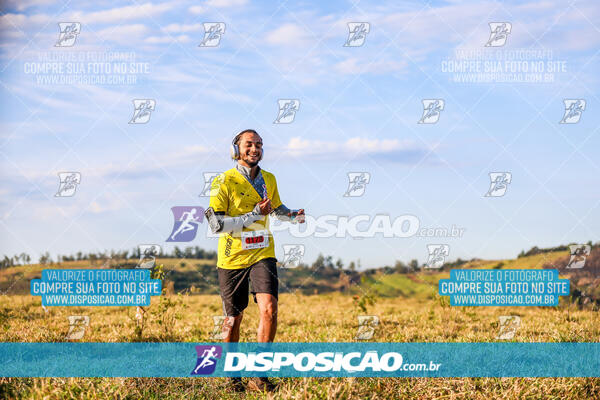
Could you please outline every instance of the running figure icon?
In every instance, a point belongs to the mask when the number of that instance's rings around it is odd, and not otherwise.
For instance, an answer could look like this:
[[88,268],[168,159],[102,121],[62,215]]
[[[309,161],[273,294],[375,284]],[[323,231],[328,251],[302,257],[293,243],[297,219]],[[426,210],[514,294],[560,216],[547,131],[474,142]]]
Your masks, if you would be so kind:
[[174,223],[172,231],[167,240],[167,242],[188,242],[194,240],[197,233],[199,224],[202,223],[204,215],[204,209],[199,206],[176,206],[171,209],[173,213]]
[[190,211],[183,212],[181,219],[178,221],[182,221],[182,222],[178,229],[171,235],[171,239],[175,241],[175,237],[181,233],[189,231],[195,229],[197,225],[191,225],[198,223],[197,219],[200,218],[195,216],[198,209],[194,208]]
[[202,356],[203,358],[202,362],[198,364],[194,371],[195,374],[199,370],[214,364],[214,362],[212,358],[216,357],[216,349],[214,346],[209,349],[207,349],[203,352]]
[[223,351],[222,346],[206,345],[196,346],[196,352],[198,357],[196,366],[190,375],[207,375],[211,374],[215,371],[216,367],[217,360],[221,358]]

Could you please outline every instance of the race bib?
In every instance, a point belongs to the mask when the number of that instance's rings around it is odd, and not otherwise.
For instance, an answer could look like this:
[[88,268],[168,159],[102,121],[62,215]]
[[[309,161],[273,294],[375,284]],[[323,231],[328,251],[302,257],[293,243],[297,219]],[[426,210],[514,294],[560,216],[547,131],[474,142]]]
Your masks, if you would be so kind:
[[247,231],[241,232],[242,245],[242,249],[247,250],[251,249],[264,248],[269,246],[269,232],[266,230],[259,230],[257,231]]

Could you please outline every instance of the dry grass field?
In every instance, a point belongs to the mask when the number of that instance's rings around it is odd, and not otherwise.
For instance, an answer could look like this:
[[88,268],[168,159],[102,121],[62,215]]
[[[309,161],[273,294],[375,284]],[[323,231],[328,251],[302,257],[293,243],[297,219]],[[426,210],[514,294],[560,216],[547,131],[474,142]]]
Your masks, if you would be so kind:
[[[378,315],[380,320],[373,341],[419,342],[488,342],[496,340],[499,315],[520,315],[522,323],[513,341],[532,342],[597,341],[600,336],[600,324],[597,311],[570,306],[543,308],[450,307],[440,299],[427,300],[406,298],[378,298],[375,304],[368,307],[368,314]],[[55,342],[65,341],[69,315],[90,315],[90,325],[81,341],[98,342],[156,341],[208,342],[212,328],[212,316],[220,313],[220,301],[217,295],[172,295],[159,300],[155,299],[147,314],[146,327],[139,338],[133,307],[48,308],[48,313],[41,308],[39,299],[28,296],[1,296],[0,301],[0,337],[2,341]],[[299,399],[312,398],[350,399],[405,398],[423,399],[436,398],[458,399],[523,398],[589,399],[600,398],[600,379],[590,378],[380,378],[287,378],[275,380],[280,382],[279,398]],[[262,398],[263,394],[253,393],[239,395],[227,392],[223,378],[93,378],[45,378],[23,379],[0,378],[0,398],[69,399],[105,399]],[[357,316],[364,313],[350,296],[337,294],[308,296],[287,294],[281,295],[277,341],[353,341],[357,330]],[[241,334],[244,341],[253,341],[257,324],[257,308],[252,303],[246,312]]]
[[[499,330],[499,315],[518,315],[522,323],[512,340],[518,342],[596,342],[600,340],[600,320],[597,306],[580,307],[563,297],[559,307],[450,307],[447,299],[437,296],[437,281],[448,276],[447,272],[433,273],[372,275],[352,292],[304,295],[299,292],[280,294],[279,323],[276,342],[353,342],[356,335],[359,315],[376,315],[381,320],[372,340],[380,342],[494,342]],[[600,378],[275,378],[280,385],[276,396],[252,392],[238,394],[227,391],[224,378],[0,378],[0,399],[216,399],[226,398],[339,399],[497,399],[600,399]],[[143,330],[135,317],[135,307],[49,307],[45,310],[41,307],[40,298],[21,294],[10,294],[26,288],[30,279],[40,273],[41,266],[34,265],[0,271],[0,282],[5,290],[13,285],[8,295],[0,296],[0,342],[64,342],[69,328],[68,315],[89,315],[90,323],[81,342],[210,342],[214,316],[221,314],[220,296],[194,293],[174,294],[171,285],[167,295],[152,299],[152,305],[147,309]],[[476,261],[463,266],[469,268],[539,268],[548,261],[548,256],[535,255],[517,260],[505,260],[500,267],[497,261]],[[241,334],[242,341],[254,341],[258,321],[257,306],[251,302],[245,314]],[[59,267],[79,267],[70,264]],[[168,268],[182,268],[179,264]]]

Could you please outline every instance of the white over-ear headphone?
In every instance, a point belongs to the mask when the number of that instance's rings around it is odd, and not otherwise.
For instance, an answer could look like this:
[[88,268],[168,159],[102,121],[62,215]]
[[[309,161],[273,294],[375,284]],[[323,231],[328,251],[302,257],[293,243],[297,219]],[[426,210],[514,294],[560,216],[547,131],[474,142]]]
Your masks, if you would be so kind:
[[[252,132],[257,133],[253,130],[244,130],[235,136],[232,142],[230,149],[230,155],[233,160],[239,160],[241,156],[240,153],[239,146],[237,143],[239,140],[242,134],[248,132]],[[261,155],[259,161],[263,159],[264,153],[264,148],[261,148]]]
[[234,160],[239,160],[240,158],[239,145],[235,144],[235,138],[231,145],[230,152],[231,158]]

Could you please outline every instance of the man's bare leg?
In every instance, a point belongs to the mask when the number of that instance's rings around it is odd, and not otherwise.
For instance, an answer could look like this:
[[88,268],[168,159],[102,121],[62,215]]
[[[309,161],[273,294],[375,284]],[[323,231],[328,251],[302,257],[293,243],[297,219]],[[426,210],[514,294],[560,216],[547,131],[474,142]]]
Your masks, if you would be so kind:
[[[243,316],[243,312],[238,315],[234,317],[232,316],[228,316],[224,319],[222,327],[222,332],[224,336],[223,342],[239,342],[239,337],[240,327]],[[235,392],[243,392],[245,388],[240,377],[231,377],[227,378],[230,388]]]
[[[273,342],[276,333],[277,321],[277,299],[272,295],[268,293],[256,293],[256,299],[259,309],[260,317],[257,335],[257,342]],[[276,390],[276,385],[269,381],[268,377],[255,377],[250,380],[248,384],[251,389],[263,392],[270,392]]]
[[272,295],[268,293],[256,293],[256,298],[260,314],[260,318],[257,335],[257,342],[273,342],[276,333],[277,323],[277,299]]
[[223,342],[239,342],[240,327],[243,316],[243,312],[238,315],[234,317],[228,317],[224,319],[222,330],[224,337]]

